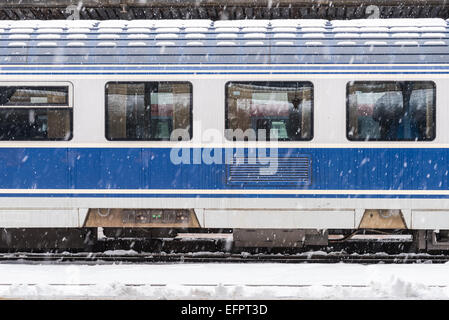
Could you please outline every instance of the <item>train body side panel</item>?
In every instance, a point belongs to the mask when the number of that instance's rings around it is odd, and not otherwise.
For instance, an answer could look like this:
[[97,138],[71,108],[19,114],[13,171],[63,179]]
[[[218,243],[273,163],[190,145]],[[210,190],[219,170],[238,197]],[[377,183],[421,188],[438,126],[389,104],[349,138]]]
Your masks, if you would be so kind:
[[[257,157],[253,159],[254,163],[250,172],[243,171],[239,173],[244,179],[232,181],[229,172],[231,166],[238,168],[239,164],[225,162],[226,149],[216,149],[224,156],[215,159],[215,163],[194,162],[193,153],[204,155],[211,151],[206,149],[183,149],[189,156],[184,159],[184,163],[173,163],[171,156],[172,149],[168,148],[145,149],[141,148],[2,148],[0,154],[0,189],[5,190],[42,190],[49,189],[72,190],[118,190],[142,190],[151,189],[179,191],[186,190],[268,190],[273,190],[273,195],[279,190],[297,190],[300,195],[301,190],[334,191],[374,191],[410,191],[410,196],[416,191],[449,191],[447,160],[449,156],[447,149],[439,148],[324,148],[278,149],[279,159],[266,157],[262,160]],[[295,176],[289,176],[290,171],[294,173],[298,158],[308,159],[302,165],[301,169],[309,171],[304,179],[295,181]],[[275,172],[271,175],[260,174],[259,169],[270,166],[281,172]],[[243,158],[244,163],[248,162],[247,156]],[[229,150],[231,154],[235,154],[236,150]],[[285,178],[285,183],[278,182]]]

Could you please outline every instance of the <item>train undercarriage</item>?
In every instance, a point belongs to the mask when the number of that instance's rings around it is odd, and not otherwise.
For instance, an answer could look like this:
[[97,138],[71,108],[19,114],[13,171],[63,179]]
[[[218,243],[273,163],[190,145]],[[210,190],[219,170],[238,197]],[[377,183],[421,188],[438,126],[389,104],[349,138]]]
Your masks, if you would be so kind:
[[449,253],[449,230],[429,229],[409,229],[402,210],[364,210],[357,228],[328,228],[318,229],[309,227],[285,228],[252,228],[248,227],[228,228],[213,228],[201,226],[196,210],[182,209],[89,209],[82,227],[65,228],[61,227],[0,227],[0,252],[21,251],[62,251],[66,250],[85,251],[99,251],[111,249],[146,251],[186,251],[259,252],[302,252],[310,250],[348,250],[356,252],[375,252],[416,253],[428,252]]

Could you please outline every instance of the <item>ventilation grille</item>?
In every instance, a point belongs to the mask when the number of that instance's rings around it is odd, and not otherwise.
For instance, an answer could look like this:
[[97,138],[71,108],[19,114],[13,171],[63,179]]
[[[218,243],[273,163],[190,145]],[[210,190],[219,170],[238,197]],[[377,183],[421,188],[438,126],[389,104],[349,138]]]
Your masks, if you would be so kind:
[[257,186],[265,186],[269,185],[278,186],[302,186],[311,184],[311,157],[308,155],[301,155],[297,157],[281,158],[274,159],[266,158],[250,158],[246,157],[234,158],[233,163],[227,165],[227,185],[242,186],[248,185]]

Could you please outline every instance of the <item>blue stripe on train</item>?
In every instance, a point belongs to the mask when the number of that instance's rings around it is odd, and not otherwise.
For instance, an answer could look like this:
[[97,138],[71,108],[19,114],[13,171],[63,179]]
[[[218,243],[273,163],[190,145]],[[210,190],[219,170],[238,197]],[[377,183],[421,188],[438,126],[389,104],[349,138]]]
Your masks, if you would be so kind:
[[219,64],[197,65],[197,64],[178,66],[174,64],[167,66],[131,64],[125,66],[121,65],[110,66],[110,64],[87,64],[71,66],[32,65],[16,66],[0,65],[0,70],[5,71],[99,71],[180,71],[190,73],[198,71],[295,71],[361,71],[372,70],[377,71],[400,70],[421,70],[425,71],[448,70],[449,65],[439,65],[433,64],[425,65],[425,61],[423,65],[405,64],[383,64],[374,66],[369,64],[359,65],[338,64],[332,65],[327,64],[299,65],[293,65],[290,63],[271,65],[261,65],[257,64],[253,65],[231,64],[225,65]]
[[[250,175],[255,181],[236,183],[228,183],[227,164],[175,164],[170,161],[170,148],[27,148],[1,148],[0,153],[0,189],[167,189],[298,189],[321,190],[449,190],[448,171],[449,149],[437,148],[406,148],[402,149],[378,148],[374,149],[366,148],[283,148],[278,150],[281,162],[289,159],[307,156],[310,160],[310,180],[307,184],[302,180],[296,183],[290,179],[287,185],[278,184],[282,176],[275,176],[273,181],[269,179],[258,179],[254,172]],[[192,149],[189,158],[191,163],[195,152],[201,155],[202,149]],[[286,166],[280,173],[284,174],[290,170]]]
[[273,66],[269,65],[247,65],[231,64],[226,66],[209,64],[205,66],[198,66],[194,64],[191,66],[178,66],[174,65],[166,66],[142,66],[141,64],[121,66],[123,65],[110,66],[98,64],[85,64],[77,66],[58,66],[38,65],[16,66],[0,65],[0,73],[6,75],[24,75],[43,74],[74,75],[78,74],[93,75],[105,74],[110,75],[123,74],[132,75],[151,74],[155,75],[170,74],[184,75],[203,74],[255,74],[290,74],[294,73],[315,74],[445,74],[449,73],[449,65],[437,65],[430,63],[427,65],[399,64],[379,65],[373,66],[368,64],[362,65],[333,65],[317,63],[313,65],[301,65],[281,64]]

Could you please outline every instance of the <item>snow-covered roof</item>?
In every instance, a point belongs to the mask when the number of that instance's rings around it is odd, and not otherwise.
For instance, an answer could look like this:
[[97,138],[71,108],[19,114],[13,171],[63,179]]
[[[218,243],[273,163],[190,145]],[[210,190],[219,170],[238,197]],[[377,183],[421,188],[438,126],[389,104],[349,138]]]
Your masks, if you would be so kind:
[[36,20],[14,21],[0,21],[0,64],[29,63],[33,64],[54,63],[62,64],[143,63],[323,63],[434,63],[449,62],[448,49],[448,22],[442,19],[367,19],[365,20],[331,21],[323,20],[232,20],[226,21],[196,20],[110,20],[104,21],[74,20],[62,20],[42,21]]

